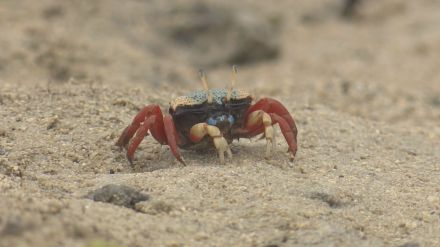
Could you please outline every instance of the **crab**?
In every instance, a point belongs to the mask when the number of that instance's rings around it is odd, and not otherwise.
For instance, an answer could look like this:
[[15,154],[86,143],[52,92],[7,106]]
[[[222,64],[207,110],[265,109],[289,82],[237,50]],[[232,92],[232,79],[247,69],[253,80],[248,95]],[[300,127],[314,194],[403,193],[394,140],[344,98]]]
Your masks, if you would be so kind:
[[218,152],[220,163],[225,164],[225,153],[229,158],[233,158],[230,146],[233,140],[243,138],[251,138],[261,134],[266,141],[266,147],[265,158],[269,158],[273,151],[275,134],[274,125],[278,124],[288,146],[288,151],[293,162],[297,151],[297,128],[293,118],[286,108],[277,100],[270,98],[263,98],[252,104],[255,97],[244,91],[235,89],[237,70],[236,66],[233,66],[231,83],[228,89],[220,88],[209,89],[205,73],[200,70],[199,75],[205,89],[195,91],[185,96],[178,97],[171,101],[168,114],[163,114],[159,105],[155,104],[147,105],[135,116],[130,125],[125,128],[118,140],[116,145],[127,149],[126,155],[129,162],[133,162],[134,154],[142,140],[150,133],[153,138],[162,145],[168,145],[175,158],[184,165],[184,160],[179,149],[199,150],[213,148]]

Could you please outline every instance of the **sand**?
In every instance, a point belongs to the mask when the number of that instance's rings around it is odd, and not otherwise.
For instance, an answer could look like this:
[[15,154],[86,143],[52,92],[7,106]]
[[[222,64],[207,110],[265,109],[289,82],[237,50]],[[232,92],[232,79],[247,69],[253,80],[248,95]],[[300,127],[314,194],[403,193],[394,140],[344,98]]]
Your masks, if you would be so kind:
[[[363,1],[351,15],[342,17],[342,1],[333,0],[261,2],[209,1],[203,4],[188,0],[160,1],[56,1],[4,0],[0,5],[0,175],[0,246],[349,246],[440,246],[440,55],[440,4],[436,1]],[[200,67],[205,67],[212,87],[227,87],[232,63],[239,63],[238,87],[254,94],[256,98],[273,97],[282,102],[295,118],[299,130],[297,158],[290,163],[285,141],[277,129],[276,150],[269,160],[264,159],[265,142],[257,139],[236,141],[232,145],[233,158],[222,166],[214,152],[181,151],[188,165],[177,163],[166,146],[161,146],[148,135],[137,150],[133,166],[126,160],[125,153],[114,145],[121,132],[143,105],[157,103],[167,112],[169,100],[201,87],[196,74]],[[128,186],[146,197],[127,206],[91,200],[88,194],[109,184]]]

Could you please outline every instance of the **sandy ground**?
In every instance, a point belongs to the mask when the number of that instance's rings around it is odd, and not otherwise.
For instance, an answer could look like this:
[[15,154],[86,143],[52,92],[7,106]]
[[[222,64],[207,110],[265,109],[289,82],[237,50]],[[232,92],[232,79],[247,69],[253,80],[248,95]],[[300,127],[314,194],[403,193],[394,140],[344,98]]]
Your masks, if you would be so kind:
[[[0,246],[353,246],[440,246],[440,63],[440,2],[431,0],[409,1],[387,0],[362,1],[350,16],[342,17],[343,1],[332,0],[259,2],[209,1],[203,3],[186,0],[162,1],[108,1],[2,0],[0,7]],[[182,152],[188,165],[183,166],[174,160],[168,148],[147,137],[139,148],[133,166],[128,163],[124,154],[114,144],[122,130],[143,105],[157,102],[165,112],[171,99],[201,87],[196,71],[201,67],[206,69],[212,86],[224,87],[230,82],[230,66],[233,62],[240,65],[238,86],[253,93],[256,97],[269,96],[281,100],[297,121],[299,149],[295,162],[289,162],[285,143],[279,130],[275,152],[270,160],[264,160],[265,143],[257,138],[232,143],[233,159],[221,166],[215,153]],[[136,204],[131,208],[86,199],[87,194],[108,184],[126,185],[150,197]]]

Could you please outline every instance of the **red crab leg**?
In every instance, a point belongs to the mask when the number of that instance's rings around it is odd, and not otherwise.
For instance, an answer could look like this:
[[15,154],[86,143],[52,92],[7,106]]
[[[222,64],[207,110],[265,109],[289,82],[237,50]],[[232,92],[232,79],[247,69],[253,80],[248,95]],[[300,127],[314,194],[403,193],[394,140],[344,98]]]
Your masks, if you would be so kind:
[[145,106],[134,118],[131,124],[127,127],[126,127],[115,145],[122,147],[126,147],[130,140],[139,128],[141,123],[145,121],[148,117],[153,115],[157,117],[156,118],[157,123],[151,128],[151,132],[153,136],[159,143],[164,144],[166,143],[166,139],[165,132],[163,126],[162,113],[159,106],[155,104],[151,105]]
[[[290,158],[293,160],[296,154],[297,150],[297,140],[296,135],[297,137],[296,127],[293,131],[287,121],[276,113],[269,113],[272,123],[270,124],[274,125],[277,123],[279,124],[281,131],[289,147],[288,151],[291,152],[292,157]],[[266,127],[261,120],[263,119],[258,119],[258,121],[254,123],[245,125],[245,128],[238,129],[235,133],[240,137],[246,138],[250,138],[265,132]],[[249,119],[245,120],[248,121]]]
[[247,119],[250,113],[251,113],[257,110],[262,110],[267,113],[275,113],[279,116],[286,120],[291,129],[294,133],[297,133],[297,129],[294,120],[286,108],[278,101],[274,99],[268,98],[262,98],[257,102],[249,108],[245,115],[245,119]]
[[180,141],[179,136],[176,130],[172,117],[168,114],[166,114],[163,118],[165,132],[167,140],[167,144],[168,144],[172,153],[178,161],[182,163],[182,164],[186,164],[182,156],[181,155],[177,145]]
[[[246,122],[247,122],[251,113],[256,111],[261,110],[267,113],[275,113],[279,116],[283,118],[288,124],[294,134],[295,138],[297,134],[297,129],[294,120],[286,108],[278,101],[274,99],[268,98],[263,98],[257,102],[249,108],[245,115]],[[255,136],[264,132],[264,127],[261,122],[250,126],[246,123],[246,128],[241,128],[236,130],[235,133],[244,138],[249,138]]]
[[[165,133],[166,140],[164,144],[168,144],[170,147],[172,153],[180,163],[186,164],[183,159],[177,146],[178,141],[179,143],[179,138],[172,119],[171,115],[165,115],[162,120],[162,116],[158,117],[156,116],[152,116],[142,123],[138,129],[135,135],[132,139],[127,149],[127,158],[131,164],[136,150],[139,145],[147,134],[149,129],[152,132],[159,129]],[[162,123],[159,125],[158,123]]]
[[278,101],[273,99],[267,98],[263,98],[249,108],[245,115],[245,127],[234,130],[234,134],[239,137],[248,138],[264,133],[267,128],[263,125],[262,118],[258,115],[260,111],[268,113],[272,121],[272,125],[278,123],[285,139],[289,146],[288,150],[292,155],[291,159],[294,159],[297,151],[297,129],[294,121],[292,117],[284,106]]
[[278,123],[280,127],[282,133],[285,139],[289,146],[289,151],[290,151],[292,155],[291,159],[293,160],[296,154],[297,150],[297,132],[292,130],[290,126],[286,120],[277,114],[273,113],[269,114],[272,120],[272,124],[274,124]]
[[135,151],[141,142],[147,134],[148,131],[152,126],[155,122],[157,118],[156,116],[150,116],[146,121],[141,124],[136,133],[134,137],[131,141],[127,149],[127,153],[126,156],[130,163],[132,163]]
[[133,159],[135,151],[145,136],[148,135],[149,130],[151,134],[161,145],[168,144],[170,147],[171,151],[178,161],[179,160],[182,164],[184,161],[177,146],[180,142],[180,140],[176,130],[171,116],[169,115],[163,116],[160,107],[155,104],[144,107],[134,118],[131,124],[124,129],[116,144],[118,146],[127,148],[127,158],[131,163]]
[[[150,117],[145,121],[141,124],[134,137],[131,141],[129,146],[127,150],[127,158],[131,164],[132,162],[135,151],[141,142],[147,134],[148,130],[152,131],[152,130],[160,128],[163,130],[166,136],[166,142],[170,147],[172,153],[176,158],[179,161],[184,164],[185,164],[183,159],[177,146],[179,140],[178,135],[176,130],[171,116],[167,114],[163,118],[162,122],[162,116],[159,117],[155,116]],[[158,125],[158,122],[161,122],[161,125]],[[160,119],[160,121],[157,120]]]
[[241,138],[251,138],[260,134],[263,133],[265,128],[264,125],[260,124],[258,127],[249,129],[243,128],[236,129],[234,130],[234,134],[236,134]]

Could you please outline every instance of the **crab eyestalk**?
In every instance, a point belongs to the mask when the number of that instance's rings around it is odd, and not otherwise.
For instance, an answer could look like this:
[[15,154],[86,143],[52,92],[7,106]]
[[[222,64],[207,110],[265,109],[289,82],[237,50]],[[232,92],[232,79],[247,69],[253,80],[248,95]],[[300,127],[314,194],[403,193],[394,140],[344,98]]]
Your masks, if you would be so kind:
[[204,89],[206,92],[207,100],[208,104],[211,104],[213,101],[213,97],[208,85],[206,75],[204,71],[203,70],[199,70],[199,76],[203,84]]
[[227,93],[226,100],[226,101],[230,101],[230,100],[232,96],[233,89],[235,86],[237,80],[236,76],[237,78],[238,69],[236,65],[233,65],[232,68],[232,74],[231,83]]

